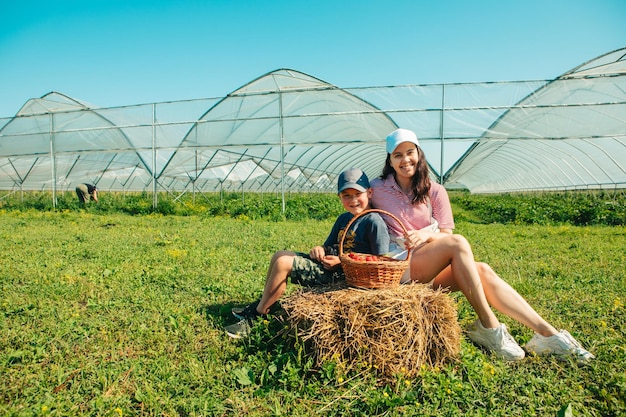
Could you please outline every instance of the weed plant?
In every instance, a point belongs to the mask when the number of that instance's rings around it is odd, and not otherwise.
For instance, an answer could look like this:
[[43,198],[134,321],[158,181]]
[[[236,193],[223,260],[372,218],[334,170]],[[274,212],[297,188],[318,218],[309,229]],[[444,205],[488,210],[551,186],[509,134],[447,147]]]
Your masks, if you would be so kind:
[[11,211],[35,210],[40,211],[72,211],[86,209],[93,214],[124,213],[134,215],[154,214],[188,216],[223,216],[247,219],[267,219],[273,221],[315,219],[319,220],[335,218],[344,210],[337,202],[337,196],[326,193],[309,193],[287,194],[285,201],[285,209],[283,213],[281,195],[271,193],[199,193],[195,195],[173,195],[159,192],[155,209],[151,193],[99,193],[100,202],[96,204],[92,202],[83,207],[79,203],[74,192],[58,193],[56,207],[50,192],[30,192],[17,194],[9,194],[0,199],[0,209]]
[[[507,363],[486,353],[463,338],[459,359],[440,369],[422,368],[418,378],[409,380],[398,374],[395,384],[382,385],[368,366],[346,371],[331,361],[316,369],[302,344],[281,335],[282,324],[274,318],[257,324],[248,340],[231,340],[221,328],[235,321],[229,309],[251,302],[260,294],[271,254],[280,249],[307,251],[324,240],[340,207],[338,200],[307,196],[292,203],[303,212],[296,221],[256,203],[237,213],[225,202],[220,216],[199,204],[171,202],[173,208],[189,204],[187,212],[172,216],[151,212],[119,212],[103,192],[101,204],[79,208],[70,201],[56,209],[5,205],[0,211],[0,292],[0,414],[12,416],[52,415],[61,416],[92,415],[112,416],[145,415],[215,416],[232,415],[267,416],[413,415],[526,416],[549,415],[613,416],[626,415],[626,226],[576,225],[566,222],[545,225],[517,222],[484,224],[481,213],[455,202],[457,230],[471,241],[477,260],[486,261],[556,327],[567,329],[598,358],[585,367],[552,358],[528,357],[521,362]],[[476,319],[464,297],[453,293],[462,327]],[[532,331],[499,314],[521,345],[532,337]]]
[[[158,205],[154,209],[152,193],[116,193],[100,192],[100,203],[87,205],[88,211],[95,214],[124,213],[135,215],[155,214],[189,216],[225,216],[234,218],[265,219],[274,221],[315,219],[320,220],[334,219],[343,211],[335,195],[326,193],[288,193],[285,198],[285,210],[283,211],[281,195],[277,193],[204,193],[175,195],[162,192],[157,195]],[[449,192],[456,220],[485,224],[493,223],[553,225],[557,224],[590,225],[626,225],[626,195],[623,189],[610,191],[593,191],[484,195],[478,195],[457,191]],[[60,211],[81,209],[74,192],[65,191],[57,194],[57,205],[53,205],[51,192],[8,193],[0,197],[0,210],[13,211],[35,210],[40,211]]]
[[542,224],[542,225],[567,223],[575,225],[626,225],[626,210],[624,189],[617,191],[597,191],[514,194],[484,195],[474,195],[466,193],[452,193],[452,200],[461,208],[469,211],[482,223]]

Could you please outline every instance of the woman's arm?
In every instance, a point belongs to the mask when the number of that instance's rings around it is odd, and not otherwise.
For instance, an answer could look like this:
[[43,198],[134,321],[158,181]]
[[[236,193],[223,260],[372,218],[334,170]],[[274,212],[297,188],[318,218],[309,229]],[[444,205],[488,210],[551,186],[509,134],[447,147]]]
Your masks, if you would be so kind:
[[408,235],[405,236],[405,247],[408,249],[414,249],[424,244],[441,238],[449,235],[453,234],[452,229],[440,229],[440,232],[436,232],[413,230],[408,232]]

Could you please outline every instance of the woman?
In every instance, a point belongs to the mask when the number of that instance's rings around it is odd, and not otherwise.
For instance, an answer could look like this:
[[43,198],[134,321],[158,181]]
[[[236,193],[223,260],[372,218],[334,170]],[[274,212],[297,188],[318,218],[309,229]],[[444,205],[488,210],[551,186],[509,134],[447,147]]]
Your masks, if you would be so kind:
[[[467,330],[468,338],[506,360],[520,360],[525,356],[525,352],[508,332],[506,326],[498,321],[490,306],[534,330],[535,334],[525,347],[527,351],[542,355],[573,355],[580,361],[585,362],[595,357],[586,350],[565,330],[558,331],[541,317],[514,289],[497,275],[488,264],[475,262],[470,244],[463,236],[453,233],[454,223],[448,196],[444,187],[429,180],[428,165],[414,132],[404,129],[397,129],[386,137],[387,158],[382,176],[370,182],[373,189],[372,205],[396,215],[409,231],[403,244],[412,251],[409,273],[412,281],[431,284],[434,288],[445,288],[451,291],[461,290],[479,317]],[[402,240],[403,231],[391,220],[388,225],[392,237]]]

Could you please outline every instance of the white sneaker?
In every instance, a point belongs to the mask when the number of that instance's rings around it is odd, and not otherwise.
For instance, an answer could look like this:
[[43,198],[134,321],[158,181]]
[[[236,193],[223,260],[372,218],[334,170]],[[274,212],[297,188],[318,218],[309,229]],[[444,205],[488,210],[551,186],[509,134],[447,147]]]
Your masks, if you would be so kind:
[[583,348],[579,342],[571,336],[569,332],[565,330],[561,330],[556,335],[545,337],[539,334],[535,334],[531,340],[525,346],[526,351],[542,356],[550,355],[565,356],[572,356],[576,358],[578,362],[585,363],[596,357]]
[[483,326],[479,320],[477,320],[467,328],[467,335],[473,342],[481,346],[494,353],[499,357],[505,360],[512,361],[520,360],[524,358],[525,354],[524,350],[522,349],[508,332],[505,324],[501,323],[497,328],[488,329]]

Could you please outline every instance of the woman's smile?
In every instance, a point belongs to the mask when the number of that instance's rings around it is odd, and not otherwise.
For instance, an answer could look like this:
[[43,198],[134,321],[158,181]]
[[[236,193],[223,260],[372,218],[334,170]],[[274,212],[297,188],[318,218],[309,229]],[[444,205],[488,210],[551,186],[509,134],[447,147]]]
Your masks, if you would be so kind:
[[396,174],[405,177],[412,177],[416,172],[418,160],[419,159],[416,146],[413,143],[405,142],[398,145],[391,155],[390,161],[392,166],[396,172]]

